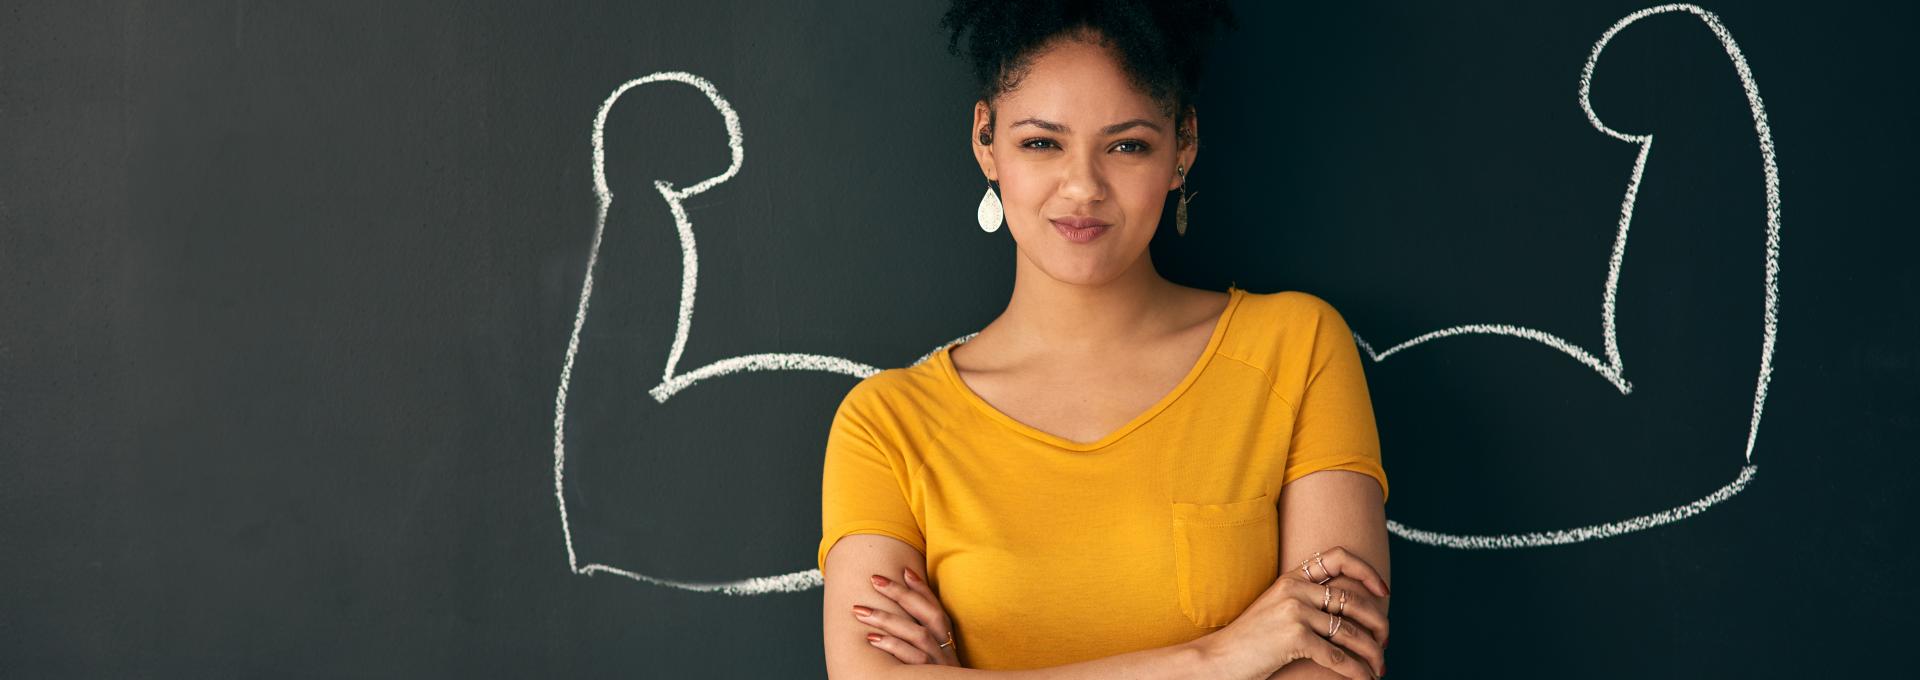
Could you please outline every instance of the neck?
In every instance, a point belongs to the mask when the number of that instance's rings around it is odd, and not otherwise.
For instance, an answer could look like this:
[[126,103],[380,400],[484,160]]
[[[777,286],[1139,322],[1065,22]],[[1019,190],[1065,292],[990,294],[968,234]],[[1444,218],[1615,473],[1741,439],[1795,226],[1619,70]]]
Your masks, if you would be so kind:
[[1176,285],[1164,279],[1156,272],[1146,251],[1122,275],[1101,283],[1085,284],[1062,281],[1043,272],[1022,254],[1018,256],[1014,288],[1008,307],[997,320],[1022,344],[1051,351],[1084,352],[1089,354],[1134,343],[1137,339],[1159,334],[1177,320],[1172,318]]

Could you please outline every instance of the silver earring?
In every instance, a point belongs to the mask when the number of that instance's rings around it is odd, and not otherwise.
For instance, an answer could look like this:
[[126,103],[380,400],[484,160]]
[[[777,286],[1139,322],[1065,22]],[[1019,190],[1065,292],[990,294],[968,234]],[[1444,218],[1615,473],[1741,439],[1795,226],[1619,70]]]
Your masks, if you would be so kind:
[[990,180],[988,187],[977,209],[977,220],[980,227],[983,231],[990,233],[997,231],[1003,223],[1004,215],[1002,202],[994,190],[993,184]]
[[[1185,235],[1187,228],[1187,206],[1191,197],[1187,193],[1184,166],[1177,166],[1176,171],[1181,179],[1180,189],[1181,195],[1176,211],[1176,229],[1179,235]],[[1197,190],[1191,194],[1197,196]]]

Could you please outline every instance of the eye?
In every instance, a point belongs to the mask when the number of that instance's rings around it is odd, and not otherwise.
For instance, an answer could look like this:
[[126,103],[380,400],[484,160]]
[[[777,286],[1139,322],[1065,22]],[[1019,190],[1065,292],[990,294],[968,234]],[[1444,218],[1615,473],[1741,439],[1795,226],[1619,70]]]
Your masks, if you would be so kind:
[[[1122,152],[1132,155],[1141,155],[1151,152],[1151,146],[1140,140],[1124,140],[1115,144],[1115,148],[1130,145],[1137,150]],[[1043,150],[1049,148],[1058,148],[1047,146],[1034,146],[1038,144],[1052,145],[1052,140],[1045,138],[1036,138],[1020,143],[1020,148],[1035,150]]]

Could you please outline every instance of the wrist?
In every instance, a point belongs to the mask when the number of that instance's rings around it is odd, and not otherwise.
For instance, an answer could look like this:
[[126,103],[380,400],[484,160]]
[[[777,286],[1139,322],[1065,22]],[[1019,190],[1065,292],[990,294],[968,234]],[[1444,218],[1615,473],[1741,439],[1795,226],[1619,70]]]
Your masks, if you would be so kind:
[[1256,668],[1259,660],[1249,657],[1241,646],[1231,644],[1231,639],[1226,633],[1227,629],[1223,628],[1186,643],[1195,653],[1198,659],[1198,666],[1205,671],[1206,678],[1255,678],[1264,677],[1265,673]]

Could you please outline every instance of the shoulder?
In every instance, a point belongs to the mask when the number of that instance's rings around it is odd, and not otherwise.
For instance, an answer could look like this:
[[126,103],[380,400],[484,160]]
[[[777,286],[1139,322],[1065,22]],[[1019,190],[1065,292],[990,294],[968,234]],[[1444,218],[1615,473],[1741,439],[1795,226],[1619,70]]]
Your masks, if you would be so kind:
[[837,409],[843,415],[853,417],[870,426],[880,425],[918,412],[922,413],[940,402],[945,396],[943,380],[947,379],[935,356],[930,353],[926,358],[908,366],[882,369],[863,378],[852,386],[843,397]]
[[1297,290],[1286,290],[1266,293],[1248,292],[1243,303],[1254,313],[1249,315],[1257,319],[1256,323],[1292,328],[1296,328],[1303,324],[1315,325],[1326,322],[1344,322],[1339,312],[1330,302],[1315,294]]
[[1301,383],[1331,357],[1355,350],[1355,339],[1342,313],[1329,301],[1315,294],[1295,289],[1265,293],[1248,292],[1231,321],[1228,337],[1220,351],[1232,358],[1259,368],[1279,387],[1292,383]]
[[1313,344],[1350,338],[1351,332],[1343,316],[1330,302],[1315,294],[1295,289],[1265,293],[1247,292],[1231,322],[1231,341],[1224,350],[1242,355],[1243,359],[1271,356],[1272,352],[1308,348]]

